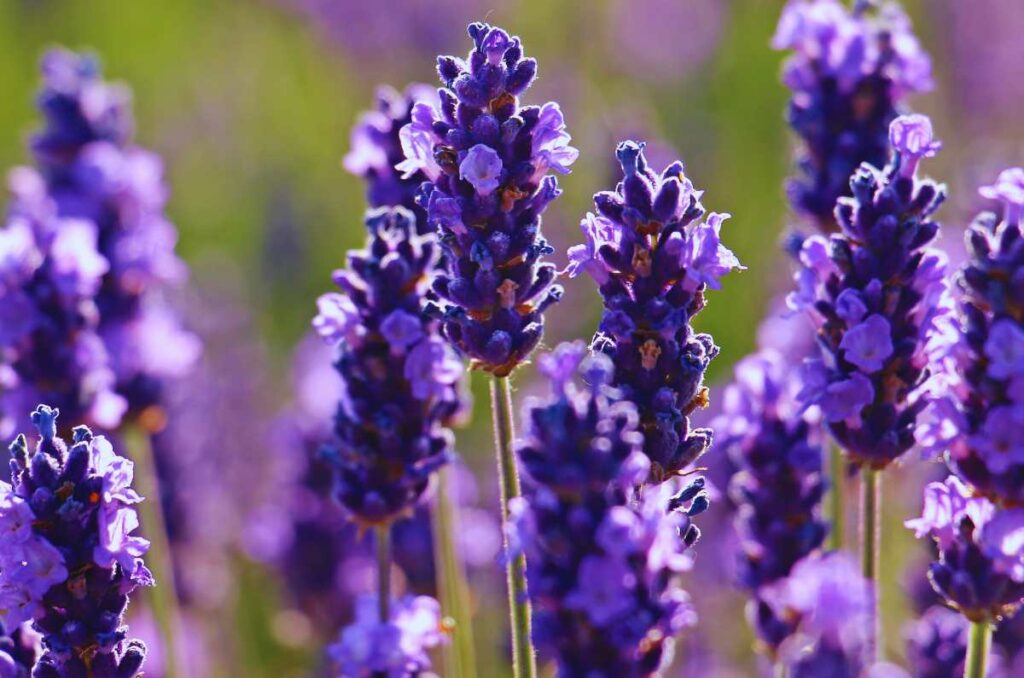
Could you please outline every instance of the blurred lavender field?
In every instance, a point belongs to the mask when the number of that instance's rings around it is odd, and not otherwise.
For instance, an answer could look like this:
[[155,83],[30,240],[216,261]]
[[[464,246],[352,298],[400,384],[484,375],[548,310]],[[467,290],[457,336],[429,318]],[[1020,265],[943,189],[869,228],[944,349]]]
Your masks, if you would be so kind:
[[[166,210],[179,231],[177,249],[191,275],[170,299],[205,346],[193,369],[167,389],[167,426],[153,439],[182,615],[179,665],[186,676],[327,676],[324,648],[355,615],[356,597],[375,590],[372,546],[328,498],[328,472],[314,460],[340,391],[326,350],[309,335],[316,302],[349,249],[364,246],[364,184],[341,166],[359,115],[375,106],[378,85],[436,84],[435,55],[465,52],[467,23],[486,20],[519,35],[541,66],[530,100],[558,100],[581,157],[561,182],[565,194],[545,213],[544,230],[561,270],[596,190],[611,189],[620,176],[613,149],[623,139],[645,140],[652,165],[659,169],[680,156],[711,210],[731,212],[724,239],[748,270],[728,277],[695,324],[723,349],[708,373],[711,406],[697,416],[703,426],[718,417],[735,364],[773,332],[761,322],[789,287],[790,264],[778,242],[792,220],[782,186],[792,167],[792,137],[782,117],[789,94],[779,81],[783,55],[769,47],[783,3],[771,0],[189,0],[4,0],[0,5],[0,168],[29,163],[25,141],[40,125],[35,105],[41,55],[55,45],[96,53],[108,78],[131,86],[137,142],[161,155],[170,192]],[[908,0],[903,4],[933,62],[935,91],[914,97],[913,108],[930,115],[946,150],[929,165],[929,174],[950,187],[940,244],[956,262],[963,256],[963,232],[981,204],[975,189],[1024,157],[1024,5],[1018,0]],[[701,621],[679,640],[668,676],[752,676],[771,671],[756,653],[737,578],[736,536],[727,484],[736,467],[716,446],[703,459],[714,497],[684,583]],[[507,623],[495,471],[484,375],[474,373],[456,446],[462,460],[450,478],[463,526],[460,542],[470,580],[480,675],[506,677]],[[888,474],[884,594],[888,657],[922,663],[904,641],[932,630],[906,624],[938,600],[922,579],[930,554],[901,523],[920,511],[921,487],[941,474],[926,464],[909,464]],[[395,529],[393,587],[401,593],[436,594],[430,513],[422,507]],[[565,300],[548,315],[544,347],[593,335],[602,303],[589,279],[565,280]],[[151,647],[145,675],[159,678],[164,656],[148,596],[129,608],[131,629]],[[1019,618],[995,638],[1006,675],[1024,675]],[[531,363],[517,377],[515,401],[546,390]]]

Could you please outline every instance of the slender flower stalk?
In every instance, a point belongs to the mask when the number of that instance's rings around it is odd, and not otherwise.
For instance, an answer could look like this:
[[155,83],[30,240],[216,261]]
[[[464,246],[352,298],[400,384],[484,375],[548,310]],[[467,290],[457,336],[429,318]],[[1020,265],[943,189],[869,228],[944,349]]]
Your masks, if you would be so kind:
[[[560,345],[553,353],[541,356],[538,368],[551,381],[552,397],[526,403],[527,432],[516,449],[525,469],[524,496],[513,501],[515,543],[528,554],[531,598],[535,604],[534,640],[542,656],[556,661],[558,676],[604,675],[631,678],[656,675],[671,650],[674,636],[694,622],[695,614],[676,577],[692,564],[688,550],[701,535],[691,518],[709,507],[702,477],[694,479],[676,495],[671,483],[646,489],[641,498],[638,487],[648,476],[650,462],[643,453],[636,409],[629,401],[616,401],[608,386],[612,375],[611,359],[600,353],[587,357],[584,342]],[[580,371],[588,385],[578,389],[574,376]]]
[[134,506],[143,500],[132,488],[133,462],[117,455],[104,437],[94,437],[88,427],[75,427],[70,448],[57,434],[58,411],[41,404],[31,415],[40,437],[33,452],[22,434],[11,445],[11,484],[0,482],[0,530],[4,535],[4,547],[0,552],[0,624],[11,629],[30,619],[42,638],[44,653],[32,673],[39,678],[69,678],[73,676],[93,676],[97,678],[133,678],[139,674],[145,657],[145,647],[140,641],[130,640],[122,619],[131,593],[139,586],[152,586],[154,581],[142,558],[150,543],[131,533],[140,525]]
[[590,349],[608,355],[616,366],[613,386],[622,390],[622,397],[636,405],[644,438],[644,452],[651,461],[649,482],[659,483],[683,471],[701,456],[712,442],[711,429],[691,427],[689,415],[708,404],[708,390],[703,384],[704,372],[719,350],[710,335],[695,333],[690,322],[705,305],[705,290],[718,288],[721,276],[743,266],[720,241],[720,229],[729,214],[706,213],[700,201],[703,192],[695,189],[677,160],[658,174],[646,163],[643,144],[625,140],[615,151],[625,177],[616,190],[595,194],[596,215],[588,214],[580,225],[586,242],[569,249],[569,276],[587,272],[599,286],[605,309]]
[[[437,68],[443,86],[438,92],[440,104],[436,107],[422,101],[413,107],[412,122],[400,131],[406,159],[396,167],[408,177],[419,171],[427,176],[417,201],[427,212],[428,225],[437,229],[445,255],[445,269],[432,286],[439,300],[427,309],[442,320],[445,337],[478,368],[492,374],[491,390],[503,516],[507,530],[508,501],[519,495],[518,472],[512,450],[513,439],[509,374],[526,360],[543,336],[543,311],[561,298],[563,288],[554,284],[556,266],[541,259],[553,251],[541,235],[541,213],[561,192],[552,171],[565,175],[577,157],[557,103],[521,107],[518,98],[536,78],[537,62],[524,56],[520,40],[501,29],[477,22],[467,28],[474,47],[465,60],[449,56],[438,57]],[[529,631],[530,618],[523,556],[506,551],[515,676],[534,676],[535,670]]]
[[971,622],[964,676],[966,678],[986,678],[988,660],[992,643],[992,624],[985,622]]

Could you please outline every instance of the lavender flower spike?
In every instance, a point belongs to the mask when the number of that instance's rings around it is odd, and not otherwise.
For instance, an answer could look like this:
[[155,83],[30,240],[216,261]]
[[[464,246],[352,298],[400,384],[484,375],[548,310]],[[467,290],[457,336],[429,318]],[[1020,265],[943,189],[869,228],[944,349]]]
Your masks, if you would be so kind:
[[397,166],[408,178],[421,171],[427,178],[418,201],[427,210],[429,226],[439,229],[447,270],[435,280],[434,289],[443,302],[431,310],[443,316],[446,337],[479,368],[502,378],[523,362],[538,343],[543,330],[543,311],[562,296],[562,288],[554,284],[555,266],[540,260],[553,251],[540,234],[541,212],[561,193],[552,171],[566,174],[579,153],[570,145],[561,111],[556,103],[524,107],[517,100],[536,77],[536,61],[524,58],[520,40],[484,23],[473,23],[468,28],[475,45],[465,61],[449,56],[438,58],[438,71],[442,84],[439,109],[422,102],[413,107],[412,122],[400,131],[406,159]]
[[[583,342],[560,345],[553,353],[542,356],[538,366],[552,384],[552,398],[527,403],[528,430],[517,450],[526,473],[523,497],[512,500],[515,539],[527,554],[530,597],[534,607],[533,638],[540,654],[556,660],[560,676],[603,675],[629,677],[653,675],[670,652],[671,639],[695,620],[687,595],[679,586],[675,575],[691,566],[688,551],[700,535],[689,519],[709,506],[700,477],[673,498],[670,483],[647,489],[641,499],[634,490],[648,475],[649,460],[642,453],[635,408],[627,401],[612,402],[606,385],[612,376],[611,359],[599,353],[584,359],[586,352]],[[578,369],[589,384],[579,389],[573,377]]]
[[819,405],[831,433],[853,462],[879,471],[913,447],[919,416],[928,401],[928,361],[940,338],[939,321],[951,310],[945,283],[946,256],[930,245],[940,226],[930,218],[944,200],[945,188],[905,170],[935,152],[930,123],[924,116],[902,116],[892,123],[893,160],[883,171],[864,163],[850,179],[852,197],[840,199],[835,212],[842,231],[828,240],[819,235],[806,238],[799,255],[802,268],[797,274],[798,291],[789,296],[790,306],[807,311],[818,326],[818,338],[825,358],[805,361],[803,372],[804,388],[799,397],[807,404]]
[[720,242],[720,227],[729,215],[712,213],[703,221],[702,191],[695,190],[677,161],[658,175],[647,164],[641,144],[625,140],[615,150],[625,177],[614,192],[600,192],[593,197],[598,215],[588,214],[581,225],[586,242],[570,249],[568,273],[574,277],[585,270],[599,286],[605,310],[591,350],[610,356],[617,368],[613,385],[637,406],[645,453],[651,461],[651,480],[657,483],[685,468],[705,452],[711,441],[711,430],[690,428],[689,414],[708,403],[707,390],[703,385],[704,372],[719,350],[708,334],[695,334],[689,322],[705,306],[704,290],[719,288],[719,279],[730,271],[743,268],[731,251]]
[[445,424],[459,410],[458,382],[463,373],[463,364],[438,334],[437,323],[422,314],[423,297],[438,253],[433,239],[416,235],[415,217],[400,207],[369,212],[366,222],[369,233],[366,249],[348,253],[348,269],[334,272],[334,281],[343,292],[321,295],[313,325],[322,338],[337,348],[336,368],[343,381],[343,393],[335,416],[333,440],[324,453],[337,469],[335,496],[353,519],[368,524],[385,524],[410,511],[425,491],[431,474],[451,459],[453,439]]
[[995,184],[981,189],[982,196],[1002,201],[1004,208],[1003,219],[990,211],[977,216],[966,236],[969,259],[956,277],[955,291],[959,314],[947,324],[942,355],[936,363],[941,376],[935,385],[935,402],[929,412],[929,425],[922,433],[921,442],[946,457],[953,471],[999,505],[1018,505],[1024,502],[1024,437],[1021,433],[1024,416],[1024,276],[1024,241],[1021,218],[1024,213],[1024,169],[1014,168],[1003,171]]
[[939,560],[931,565],[929,575],[933,588],[970,621],[986,623],[998,621],[1015,613],[1024,601],[1024,508],[999,509],[985,498],[972,496],[970,488],[952,475],[942,483],[931,483],[926,487],[923,512],[920,518],[907,521],[906,525],[915,531],[917,537],[931,537],[939,550]]
[[4,534],[4,547],[0,552],[0,625],[10,629],[29,619],[41,635],[44,652],[32,675],[38,678],[65,678],[88,675],[97,678],[132,678],[139,674],[145,655],[145,646],[137,640],[128,640],[123,615],[131,593],[139,586],[153,586],[153,578],[141,560],[149,545],[147,541],[131,534],[139,524],[133,505],[143,500],[132,488],[133,463],[115,453],[106,438],[93,436],[87,427],[75,427],[71,448],[56,435],[58,411],[40,404],[31,417],[41,436],[33,453],[22,435],[11,446],[12,485],[0,482],[0,533]]
[[794,208],[820,231],[829,233],[837,229],[833,211],[838,198],[851,195],[848,179],[863,161],[880,168],[887,160],[889,125],[903,110],[907,95],[932,89],[931,63],[913,34],[909,19],[893,1],[872,12],[868,8],[875,3],[859,2],[851,13],[839,0],[790,0],[784,9],[772,45],[777,49],[793,50],[784,67],[782,80],[793,92],[787,111],[787,120],[801,141],[798,157],[800,176],[790,180],[786,188]]
[[799,383],[788,370],[788,360],[773,350],[767,349],[746,358],[737,365],[735,382],[725,391],[723,413],[712,425],[722,440],[716,440],[716,447],[727,452],[738,470],[731,480],[729,491],[738,508],[735,523],[742,550],[738,572],[739,583],[753,595],[747,612],[760,642],[772,655],[795,629],[790,623],[777,617],[762,596],[763,589],[788,576],[799,561],[814,553],[821,547],[830,527],[822,518],[821,504],[826,483],[822,475],[822,451],[817,427],[808,415],[800,412],[794,396]]

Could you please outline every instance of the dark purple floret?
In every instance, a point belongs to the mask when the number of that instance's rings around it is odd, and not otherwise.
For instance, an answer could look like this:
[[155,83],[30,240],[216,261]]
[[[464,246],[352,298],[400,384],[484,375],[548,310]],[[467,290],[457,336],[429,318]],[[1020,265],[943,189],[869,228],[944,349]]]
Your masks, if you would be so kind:
[[[529,592],[533,608],[533,640],[541,656],[555,660],[561,676],[652,676],[670,653],[672,638],[693,622],[694,614],[687,594],[679,586],[676,574],[691,567],[688,551],[700,535],[689,519],[709,506],[702,478],[696,478],[675,496],[671,483],[646,488],[640,497],[635,487],[649,476],[649,462],[642,452],[635,408],[627,401],[612,401],[605,385],[611,376],[611,360],[600,353],[585,359],[584,343],[564,344],[539,360],[539,367],[552,383],[553,397],[527,403],[527,432],[516,450],[525,472],[523,497],[511,501],[517,542],[527,555]],[[578,367],[589,385],[579,390],[573,380]]]
[[605,309],[590,349],[608,355],[616,366],[614,386],[622,391],[622,397],[634,403],[640,416],[639,427],[644,436],[644,451],[651,461],[651,480],[658,483],[691,465],[711,445],[711,430],[691,427],[689,414],[708,403],[707,389],[703,385],[704,372],[719,350],[709,335],[695,333],[690,321],[705,305],[705,289],[718,289],[720,276],[741,267],[734,254],[720,243],[719,231],[728,214],[706,214],[700,200],[702,192],[694,189],[680,162],[671,163],[659,176],[647,165],[642,145],[628,140],[619,145],[616,152],[625,177],[615,190],[596,194],[594,200],[598,215],[588,214],[580,226],[587,242],[569,249],[569,275],[574,276],[585,271],[598,283]]
[[423,313],[422,305],[438,253],[434,238],[417,235],[414,215],[401,207],[370,212],[367,218],[368,237],[366,249],[348,253],[348,269],[335,271],[333,278],[342,293],[324,294],[318,301],[319,313],[313,324],[320,336],[337,348],[335,365],[344,385],[334,421],[334,438],[323,452],[337,471],[335,495],[354,520],[368,524],[387,523],[411,510],[426,489],[431,474],[452,458],[452,433],[445,427],[459,409],[458,383],[464,371],[462,363],[438,333],[437,322]]
[[579,153],[571,145],[558,104],[522,107],[518,99],[536,77],[537,61],[524,57],[519,39],[486,24],[474,23],[468,29],[475,46],[465,60],[447,56],[438,58],[438,72],[443,86],[438,92],[441,104],[436,108],[422,101],[413,107],[412,122],[400,131],[405,160],[398,167],[406,179],[421,171],[429,179],[422,187],[418,203],[427,210],[429,227],[439,229],[447,268],[432,285],[442,302],[431,311],[443,315],[443,330],[447,338],[479,368],[504,377],[527,358],[540,340],[543,330],[543,310],[561,298],[562,288],[554,284],[555,266],[541,260],[553,251],[541,235],[541,213],[561,192],[551,171],[566,174]]
[[954,292],[960,313],[948,324],[943,355],[936,365],[941,376],[934,390],[936,398],[922,442],[946,458],[953,471],[994,502],[1014,507],[1024,503],[1024,312],[1024,241],[1021,218],[1024,213],[1024,169],[1015,168],[1003,171],[995,184],[981,189],[982,196],[1004,202],[1003,218],[991,212],[982,213],[971,226],[966,236],[969,258],[957,275]]
[[761,642],[773,653],[794,628],[784,620],[777,618],[759,595],[762,588],[789,575],[796,563],[820,548],[828,532],[828,525],[822,516],[821,502],[825,488],[822,472],[822,451],[816,426],[801,412],[793,397],[798,384],[784,357],[770,349],[744,359],[737,365],[735,382],[725,391],[723,413],[713,425],[720,439],[715,445],[728,453],[737,470],[730,483],[730,495],[737,508],[735,523],[742,550],[738,571],[739,584],[753,595],[748,614]]
[[4,535],[4,547],[0,552],[0,624],[12,628],[29,619],[42,637],[44,652],[32,675],[41,678],[132,678],[140,672],[146,650],[140,641],[128,639],[123,617],[131,593],[139,586],[153,585],[152,576],[141,560],[149,545],[147,541],[131,534],[139,524],[134,505],[143,499],[131,489],[132,462],[117,455],[104,437],[94,437],[87,427],[76,427],[71,447],[56,435],[58,412],[40,404],[31,417],[41,436],[33,453],[22,435],[11,446],[12,486],[0,482],[0,530]]
[[432,233],[434,228],[428,225],[426,211],[415,202],[420,185],[428,179],[424,172],[418,170],[405,176],[395,168],[405,159],[400,138],[401,129],[412,122],[413,107],[419,101],[436,108],[438,101],[436,90],[426,85],[410,85],[403,94],[387,86],[378,89],[376,109],[363,114],[352,130],[350,151],[343,160],[344,168],[365,181],[367,201],[371,207],[403,206],[415,214],[419,234]]
[[951,309],[945,282],[946,256],[931,246],[940,226],[930,218],[946,197],[944,187],[915,175],[918,161],[935,154],[940,145],[932,140],[931,122],[924,116],[897,117],[890,131],[895,156],[883,171],[865,163],[850,179],[853,197],[840,199],[835,212],[842,231],[829,237],[813,235],[804,240],[799,256],[803,268],[796,274],[797,290],[788,296],[791,307],[808,311],[817,326],[822,358],[805,361],[802,377],[805,386],[799,397],[807,404],[818,405],[831,433],[853,463],[881,470],[913,447],[919,416],[928,401],[929,357],[939,337],[938,321]]
[[786,189],[793,207],[822,233],[839,230],[833,211],[838,198],[851,195],[849,178],[864,161],[879,168],[888,160],[888,126],[903,110],[907,95],[932,89],[931,62],[913,34],[909,20],[896,3],[885,3],[876,12],[866,9],[875,3],[861,2],[852,12],[838,0],[790,0],[783,12],[772,44],[774,48],[793,51],[784,66],[782,80],[793,92],[785,117],[801,141],[797,156],[799,175],[789,180]]
[[9,634],[5,632],[2,624],[0,624],[0,675],[4,678],[29,678],[32,667],[36,664],[37,654],[35,646],[31,643],[23,627],[17,627]]

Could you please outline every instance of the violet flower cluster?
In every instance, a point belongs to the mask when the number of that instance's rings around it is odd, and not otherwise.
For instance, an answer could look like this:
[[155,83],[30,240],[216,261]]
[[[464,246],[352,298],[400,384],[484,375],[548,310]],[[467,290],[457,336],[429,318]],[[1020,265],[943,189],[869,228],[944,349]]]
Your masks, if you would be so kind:
[[[702,479],[697,478],[674,497],[670,484],[647,488],[641,498],[634,489],[648,477],[650,463],[642,452],[637,413],[631,402],[613,399],[606,385],[612,380],[611,360],[599,352],[584,360],[584,343],[565,344],[540,358],[539,368],[552,384],[551,399],[527,403],[527,432],[516,450],[525,472],[523,496],[510,502],[516,533],[514,539],[527,555],[529,592],[533,607],[533,639],[540,655],[556,660],[559,676],[646,676],[654,674],[671,653],[671,639],[694,620],[687,593],[680,588],[675,576],[691,566],[688,550],[700,535],[689,519],[709,506]],[[580,369],[588,383],[585,389],[576,388],[573,375]]]
[[[31,140],[38,168],[60,217],[86,220],[95,234],[95,245],[106,268],[95,298],[99,329],[116,381],[117,394],[132,415],[142,415],[151,405],[158,405],[163,380],[186,373],[200,352],[199,341],[183,328],[180,320],[161,296],[165,287],[183,284],[188,271],[174,250],[178,233],[163,211],[169,194],[163,179],[162,161],[156,154],[133,144],[130,94],[126,88],[103,81],[95,58],[59,49],[48,52],[42,66],[44,85],[38,99],[46,126]],[[153,413],[141,422],[154,430],[161,426],[160,415]]]
[[945,280],[946,256],[931,246],[940,226],[930,218],[945,197],[944,187],[916,176],[917,163],[939,150],[928,117],[913,115],[896,118],[889,131],[894,152],[892,161],[883,171],[865,163],[850,179],[853,198],[840,198],[835,212],[842,231],[827,238],[817,234],[804,240],[799,256],[802,267],[796,275],[797,289],[787,299],[793,309],[806,310],[816,323],[823,357],[805,361],[802,373],[804,387],[799,397],[807,404],[819,405],[829,430],[852,462],[880,470],[912,448],[919,416],[927,403],[928,360],[939,338],[938,321],[950,310]]
[[771,350],[764,350],[741,361],[736,367],[734,383],[725,390],[722,415],[714,421],[713,428],[724,440],[716,441],[716,447],[728,453],[736,469],[729,486],[730,495],[737,508],[735,523],[741,550],[738,574],[739,583],[753,595],[748,614],[760,642],[773,654],[794,629],[789,623],[776,617],[771,607],[760,595],[763,588],[788,576],[799,561],[813,554],[821,547],[830,527],[823,517],[821,504],[826,485],[822,472],[822,450],[815,422],[800,411],[795,399],[796,382],[784,357]]
[[404,175],[395,168],[405,160],[400,135],[402,128],[411,123],[414,105],[419,101],[436,108],[439,102],[436,90],[426,85],[414,84],[401,93],[389,87],[378,88],[376,109],[363,114],[351,131],[351,148],[343,161],[344,168],[365,181],[367,201],[372,208],[402,206],[416,214],[418,233],[424,234],[435,230],[428,225],[425,210],[417,204],[416,197],[422,183],[427,180],[427,175],[420,169]]
[[369,233],[366,249],[348,253],[348,270],[337,270],[332,277],[342,292],[325,294],[318,301],[319,313],[312,323],[322,338],[337,349],[335,365],[344,385],[334,423],[334,439],[323,452],[336,469],[335,497],[356,521],[371,524],[387,523],[412,509],[426,489],[431,474],[451,459],[453,438],[446,425],[460,408],[458,384],[464,370],[461,362],[438,332],[437,322],[426,317],[422,310],[423,300],[438,253],[434,239],[417,235],[414,215],[401,207],[370,212],[366,223]]
[[432,287],[442,301],[430,310],[443,318],[443,332],[455,347],[472,359],[475,367],[503,377],[526,359],[540,340],[543,330],[543,311],[562,296],[562,287],[552,284],[557,274],[554,265],[540,260],[553,251],[541,235],[541,213],[561,192],[551,171],[566,174],[579,153],[571,145],[559,105],[549,102],[540,107],[519,105],[518,97],[533,83],[537,70],[536,60],[525,58],[519,39],[486,24],[474,23],[468,27],[474,46],[466,59],[438,57],[438,72],[444,87],[439,90],[440,107],[421,102],[413,107],[412,122],[400,131],[406,159],[398,166],[406,178],[422,171],[427,177],[418,200],[427,211],[429,227],[438,228],[447,266]]
[[838,230],[833,212],[838,198],[851,195],[848,179],[864,161],[879,168],[888,160],[888,127],[902,110],[907,95],[932,89],[931,63],[913,34],[909,20],[896,3],[886,2],[875,12],[867,8],[874,3],[859,2],[852,12],[838,0],[790,0],[785,7],[772,43],[775,49],[793,50],[784,67],[783,82],[793,91],[786,118],[802,142],[798,155],[800,177],[791,179],[786,187],[793,207],[823,233]]
[[935,590],[972,622],[992,622],[1014,614],[1024,600],[1024,508],[999,509],[986,498],[973,495],[970,487],[953,475],[943,481],[927,485],[922,516],[906,522],[918,538],[931,537],[938,548],[939,559],[930,565],[929,578]]
[[928,426],[921,437],[923,443],[937,453],[944,453],[952,470],[976,490],[1001,505],[1020,505],[1024,500],[1024,334],[1024,238],[1021,231],[1024,214],[1024,169],[1016,168],[1003,171],[994,185],[981,188],[982,197],[1003,201],[1003,218],[992,212],[982,213],[971,226],[966,236],[969,258],[956,277],[955,293],[959,314],[945,325],[944,350],[938,365],[941,379],[937,380]]
[[11,629],[30,619],[41,636],[44,652],[32,675],[41,678],[60,678],[89,675],[98,678],[132,678],[138,674],[145,657],[145,645],[129,639],[122,619],[131,593],[139,586],[153,585],[153,578],[141,559],[150,544],[132,533],[140,524],[133,505],[143,500],[132,488],[133,463],[115,453],[106,438],[93,436],[87,427],[75,427],[71,448],[56,434],[58,411],[40,404],[31,417],[40,434],[38,443],[33,453],[22,435],[10,446],[12,485],[0,482],[0,531],[4,536],[4,547],[0,554],[0,624]]
[[338,670],[338,675],[347,678],[403,678],[422,675],[432,667],[427,651],[445,642],[439,604],[435,599],[425,596],[406,596],[391,602],[389,620],[385,623],[380,621],[377,595],[369,594],[357,600],[355,621],[342,630],[337,641],[328,648],[329,657]]
[[599,286],[605,309],[590,349],[609,356],[616,367],[613,386],[621,390],[623,398],[634,403],[640,416],[639,429],[644,435],[643,449],[650,461],[652,482],[660,482],[691,465],[711,445],[711,429],[691,427],[689,415],[709,402],[703,380],[708,364],[719,352],[710,335],[694,332],[690,321],[705,305],[705,289],[718,289],[721,276],[741,267],[734,254],[720,242],[720,227],[729,214],[710,213],[705,220],[700,191],[694,189],[680,161],[671,164],[659,175],[647,165],[642,144],[625,140],[615,150],[625,178],[614,191],[596,193],[594,199],[597,215],[588,214],[580,225],[586,242],[569,249],[569,276],[586,271]]

